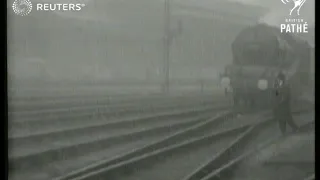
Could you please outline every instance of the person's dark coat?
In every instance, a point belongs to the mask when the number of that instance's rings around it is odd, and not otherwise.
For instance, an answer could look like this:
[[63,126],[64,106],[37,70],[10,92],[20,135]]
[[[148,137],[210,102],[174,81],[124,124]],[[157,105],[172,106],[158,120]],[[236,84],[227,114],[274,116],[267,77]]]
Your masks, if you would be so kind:
[[295,132],[298,128],[298,126],[294,123],[293,118],[291,112],[291,106],[290,108],[291,102],[291,90],[289,85],[285,83],[285,81],[281,79],[281,75],[275,85],[275,100],[274,113],[274,117],[279,123],[280,128],[283,135],[286,131],[286,124],[288,123]]
[[276,114],[290,113],[291,109],[290,107],[291,103],[291,94],[290,87],[286,85],[283,85],[285,86],[276,89],[275,100],[275,105],[274,110]]

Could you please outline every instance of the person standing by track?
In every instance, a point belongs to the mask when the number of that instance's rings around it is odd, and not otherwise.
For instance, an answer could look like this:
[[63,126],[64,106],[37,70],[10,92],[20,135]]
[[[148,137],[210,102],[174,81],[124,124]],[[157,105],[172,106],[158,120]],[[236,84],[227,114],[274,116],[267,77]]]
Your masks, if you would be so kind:
[[294,121],[292,116],[290,104],[291,104],[291,90],[289,85],[286,81],[285,75],[281,72],[280,72],[277,77],[274,85],[275,91],[275,105],[273,111],[275,120],[279,122],[279,127],[283,135],[286,133],[286,125],[288,122],[288,125],[292,128],[294,132],[298,130],[298,127]]

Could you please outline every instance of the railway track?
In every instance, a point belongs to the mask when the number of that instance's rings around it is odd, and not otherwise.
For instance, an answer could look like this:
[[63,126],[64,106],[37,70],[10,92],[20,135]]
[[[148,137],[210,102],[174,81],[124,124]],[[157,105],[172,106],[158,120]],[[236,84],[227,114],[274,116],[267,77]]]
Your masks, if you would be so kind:
[[[259,117],[257,122],[257,117],[252,118],[252,122],[248,121],[239,126],[239,118],[230,118],[231,114],[225,114],[220,116],[224,123],[217,125],[200,125],[196,128],[185,130],[179,133],[137,150],[114,159],[110,159],[100,163],[86,167],[62,177],[57,178],[57,180],[71,179],[76,180],[89,180],[110,179],[133,180],[137,179],[141,180],[158,179],[175,180],[179,179],[188,180],[216,179],[222,176],[225,171],[230,171],[230,164],[237,164],[233,162],[239,162],[247,156],[255,149],[260,146],[264,146],[280,137],[280,133],[273,133],[277,128],[277,124],[268,117]],[[296,114],[300,114],[305,111],[297,111]],[[298,119],[303,119],[303,116]],[[229,127],[227,129],[222,127]]]
[[32,137],[38,136],[47,137],[44,135],[51,135],[59,133],[63,131],[73,133],[79,131],[85,132],[85,131],[102,128],[106,126],[114,127],[118,125],[129,124],[130,126],[130,122],[141,122],[148,123],[171,116],[172,117],[187,117],[191,114],[199,114],[212,111],[216,111],[223,110],[229,108],[229,105],[222,105],[218,106],[214,104],[209,104],[196,107],[196,105],[177,107],[171,108],[170,110],[166,109],[159,109],[155,108],[151,111],[147,112],[141,112],[138,114],[122,114],[115,117],[109,115],[104,113],[90,117],[68,118],[63,116],[57,115],[57,120],[43,119],[43,120],[20,123],[17,123],[9,121],[9,139],[13,138],[18,139],[23,137],[34,136]]
[[[220,124],[223,119],[219,118],[207,120],[213,115],[221,111],[221,108],[200,111],[190,110],[183,113],[168,113],[162,116],[157,116],[147,119],[139,119],[123,122],[115,122],[107,124],[103,127],[101,126],[97,127],[79,130],[78,132],[70,132],[70,134],[61,132],[52,134],[34,136],[13,138],[9,142],[9,146],[11,143],[12,150],[9,156],[13,177],[18,174],[18,179],[21,178],[20,174],[31,173],[33,171],[37,174],[42,166],[46,166],[47,170],[40,171],[45,174],[48,173],[50,177],[54,175],[58,170],[52,170],[60,167],[64,167],[69,164],[70,168],[79,168],[78,166],[94,161],[109,157],[135,149],[176,133],[177,131],[192,127],[203,122],[202,128],[206,128],[206,125]],[[32,175],[30,179],[34,180],[38,178]],[[27,175],[22,175],[25,180]],[[70,162],[66,162],[66,157]],[[91,158],[85,157],[86,156],[91,156]]]
[[[241,134],[252,127],[259,117],[268,114],[267,112],[255,114],[251,112],[243,112],[251,115],[243,115],[242,119],[236,116],[239,111],[223,111],[230,108],[222,103],[217,107],[218,102],[210,101],[204,101],[201,99],[199,104],[195,102],[188,104],[184,103],[176,104],[172,101],[165,104],[158,104],[142,112],[138,115],[131,114],[117,116],[113,120],[107,112],[101,112],[109,119],[103,118],[77,118],[65,117],[66,114],[56,114],[57,119],[51,121],[46,116],[42,119],[23,122],[24,121],[11,123],[13,131],[9,134],[9,146],[12,150],[10,152],[9,157],[11,176],[12,180],[28,179],[33,180],[51,179],[57,177],[63,179],[76,178],[80,175],[87,175],[102,168],[116,166],[120,163],[161,150],[166,148],[170,149],[180,143],[177,149],[181,147],[193,147],[200,143],[198,151],[207,153],[198,153],[195,158],[199,156],[206,157],[210,151],[205,144],[211,139],[230,139],[221,141],[221,146],[214,143],[209,146],[215,150],[222,150]],[[133,107],[133,111],[135,110],[139,111],[139,107]],[[178,152],[175,150],[167,150],[169,152]],[[226,129],[223,127],[229,127],[232,129]],[[63,174],[68,174],[62,178]],[[122,112],[126,114],[126,110]],[[144,114],[147,112],[151,114]]]
[[[191,138],[200,137],[205,133],[211,133],[220,129],[226,126],[234,126],[239,118],[233,117],[235,114],[235,112],[230,112],[225,114],[219,115],[219,116],[196,125],[180,132],[178,132],[172,136],[167,137],[159,141],[149,145],[143,148],[139,149],[127,154],[118,157],[114,159],[109,159],[104,162],[99,163],[86,168],[82,170],[77,171],[66,176],[65,179],[68,179],[73,176],[78,174],[82,174],[93,169],[97,169],[97,168],[113,164],[113,163],[117,162],[140,155],[144,155],[153,151],[155,151],[161,148],[176,144],[183,140],[187,141]],[[228,131],[217,133],[217,137],[226,135]],[[253,117],[243,120],[254,122],[257,117]],[[226,119],[231,119],[227,122]]]
[[75,113],[64,114],[62,115],[60,114],[54,115],[54,118],[50,117],[43,117],[41,120],[41,116],[36,119],[30,119],[30,121],[26,121],[16,122],[9,117],[9,124],[10,128],[9,133],[11,130],[16,132],[23,131],[23,129],[32,129],[34,126],[38,129],[48,127],[48,128],[61,127],[78,126],[81,124],[85,124],[89,125],[92,124],[96,124],[102,121],[106,122],[111,121],[115,121],[120,119],[144,118],[152,116],[165,114],[172,113],[180,113],[188,111],[199,111],[212,108],[218,108],[223,109],[230,106],[227,104],[221,104],[218,106],[214,104],[210,104],[200,105],[197,106],[193,104],[193,105],[177,107],[171,106],[167,108],[161,108],[153,107],[142,109],[137,108],[128,112],[124,110],[115,114],[115,112],[108,113],[103,111],[93,112],[83,115]]
[[[84,123],[90,119],[110,119],[128,116],[128,117],[137,116],[148,113],[166,112],[169,110],[175,110],[177,106],[180,109],[190,109],[194,108],[195,110],[199,108],[224,105],[227,106],[231,104],[225,99],[224,100],[203,98],[197,99],[190,99],[186,98],[184,101],[180,101],[180,99],[172,101],[168,100],[165,102],[160,102],[152,101],[143,105],[138,105],[133,103],[129,106],[123,105],[116,105],[112,107],[105,105],[98,105],[90,107],[90,104],[79,108],[75,107],[71,107],[62,109],[58,109],[52,108],[48,110],[44,111],[28,111],[20,113],[21,112],[13,113],[15,112],[9,113],[10,127],[30,127],[39,126],[42,124],[53,123],[49,121],[54,121],[54,124],[65,124],[71,119],[76,119]],[[300,107],[311,106],[306,102],[299,102]]]
[[64,98],[72,99],[81,97],[94,97],[98,95],[104,96],[105,94],[109,94],[109,96],[114,97],[132,97],[132,95],[143,97],[147,95],[151,95],[152,96],[157,95],[161,95],[162,93],[154,91],[147,91],[149,92],[143,91],[131,92],[119,91],[113,92],[115,91],[108,91],[107,86],[100,87],[98,88],[90,86],[85,87],[77,86],[65,88],[42,86],[38,87],[34,86],[30,88],[23,86],[19,86],[15,87],[11,86],[12,87],[8,87],[8,94],[10,99],[17,100],[28,100],[32,99],[35,100],[40,99],[44,97],[47,99],[54,99],[58,100]]
[[[48,120],[55,120],[63,118],[76,118],[85,117],[87,118],[94,115],[117,116],[124,114],[132,115],[135,114],[139,114],[152,111],[159,111],[161,110],[166,111],[173,108],[178,107],[184,107],[186,108],[202,106],[216,104],[218,104],[218,100],[213,100],[206,98],[189,98],[181,99],[166,99],[159,101],[154,100],[150,100],[145,102],[132,102],[128,103],[108,104],[87,104],[79,106],[63,106],[53,105],[50,109],[40,110],[36,109],[28,111],[13,111],[9,112],[9,118],[12,120],[9,122],[16,123],[33,122]],[[220,101],[220,105],[222,103],[227,104],[226,101]]]
[[[25,172],[37,171],[42,165],[51,164],[65,164],[66,157],[69,159],[73,158],[79,163],[89,162],[98,157],[103,158],[150,143],[173,133],[201,122],[224,108],[215,107],[217,108],[194,109],[171,113],[156,114],[143,118],[133,118],[130,120],[107,122],[103,124],[89,126],[84,124],[82,128],[78,128],[59,130],[54,130],[26,135],[13,135],[8,142],[11,149],[9,156],[9,161],[13,170],[17,172],[22,170]],[[83,161],[83,155],[89,155],[93,156]],[[106,154],[106,151],[111,152]],[[96,155],[100,153],[100,156]]]
[[131,95],[132,96],[126,95],[115,95],[111,96],[103,95],[94,95],[88,96],[70,97],[61,95],[55,98],[45,97],[39,97],[35,99],[33,98],[27,99],[29,98],[15,99],[9,99],[9,110],[19,111],[42,110],[50,109],[53,106],[61,108],[62,107],[78,107],[99,105],[103,104],[104,105],[121,105],[125,104],[132,105],[138,103],[138,104],[154,102],[165,102],[169,100],[174,100],[181,101],[189,99],[200,99],[198,98],[206,99],[203,97],[209,97],[213,94],[206,94],[208,95],[200,94],[195,94],[189,93],[191,94],[183,94],[165,95],[161,94],[143,95],[135,95],[137,96]]
[[[236,171],[242,164],[244,162],[251,157],[261,150],[279,141],[279,137],[274,137],[270,138],[266,141],[256,146],[251,146],[253,147],[248,148],[233,159],[226,163],[225,163],[219,168],[209,174],[200,180],[219,180],[223,179],[228,180],[241,180],[248,179],[250,180],[250,177],[239,177],[238,174],[239,172],[235,173]],[[310,130],[310,126],[314,126],[314,121],[310,122],[308,122],[302,125],[300,128],[301,132]],[[254,176],[253,179],[267,179],[265,180],[271,179],[263,175],[265,174],[261,174],[260,177],[258,177]],[[280,173],[290,173],[291,172],[284,172],[278,171],[280,172],[272,172],[275,173],[279,173],[277,177],[282,177],[281,179],[286,179],[286,177],[283,177],[285,174],[280,175],[282,174]]]
[[[203,102],[185,103],[183,104],[171,102],[173,103],[160,104],[152,103],[154,104],[148,103],[150,104],[132,106],[128,107],[124,106],[113,107],[109,107],[101,105],[94,108],[90,108],[82,109],[83,108],[75,109],[67,108],[60,111],[55,111],[55,110],[44,112],[34,112],[26,114],[15,115],[9,114],[10,122],[17,124],[30,123],[37,123],[60,120],[64,121],[71,118],[83,118],[103,116],[108,117],[130,116],[137,115],[145,114],[146,113],[165,112],[179,108],[180,109],[189,109],[194,108],[215,106],[219,103],[211,102]],[[228,105],[225,101],[218,104]]]
[[94,129],[97,130],[100,128],[108,127],[109,128],[115,128],[119,127],[130,128],[137,124],[151,124],[157,122],[165,122],[170,119],[164,119],[170,117],[172,118],[175,117],[181,118],[186,117],[186,118],[190,115],[199,115],[208,112],[216,112],[222,110],[228,109],[230,106],[206,106],[205,107],[182,109],[178,109],[166,112],[161,112],[163,111],[152,113],[147,113],[143,115],[130,116],[126,116],[121,118],[110,118],[108,119],[100,118],[90,120],[86,119],[69,119],[66,121],[52,121],[44,123],[39,123],[34,126],[24,126],[23,129],[19,128],[11,129],[11,133],[9,135],[9,139],[18,139],[26,137],[34,137],[38,136],[45,137],[59,133],[64,132],[67,136],[66,132],[74,133],[79,132],[83,133]]
[[47,87],[27,88],[22,86],[22,87],[9,88],[8,91],[9,99],[21,102],[27,100],[40,100],[44,98],[50,100],[59,101],[63,99],[68,99],[70,100],[78,98],[93,98],[97,96],[97,95],[102,96],[106,96],[106,93],[110,97],[115,98],[124,97],[125,99],[130,98],[138,97],[139,98],[149,96],[164,96],[160,91],[149,91],[139,90],[134,92],[132,91],[123,91],[123,89],[118,89],[118,91],[109,91],[108,86],[97,88],[91,86],[83,87],[76,86],[71,88],[63,89],[59,89],[61,88],[56,89],[53,87]]

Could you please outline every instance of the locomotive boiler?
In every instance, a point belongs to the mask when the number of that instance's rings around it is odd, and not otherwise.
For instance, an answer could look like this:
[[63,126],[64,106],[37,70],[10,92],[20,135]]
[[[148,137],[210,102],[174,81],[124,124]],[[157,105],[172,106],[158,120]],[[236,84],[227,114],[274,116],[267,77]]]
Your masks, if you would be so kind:
[[231,88],[234,104],[237,105],[241,102],[248,104],[270,104],[272,99],[271,97],[275,78],[280,71],[284,73],[289,84],[291,86],[293,97],[298,97],[308,83],[310,78],[310,71],[311,55],[312,49],[308,42],[303,40],[292,34],[286,33],[281,33],[280,29],[264,24],[256,24],[256,25],[245,28],[238,34],[232,44],[233,62],[226,66],[222,75],[221,83],[224,88]]

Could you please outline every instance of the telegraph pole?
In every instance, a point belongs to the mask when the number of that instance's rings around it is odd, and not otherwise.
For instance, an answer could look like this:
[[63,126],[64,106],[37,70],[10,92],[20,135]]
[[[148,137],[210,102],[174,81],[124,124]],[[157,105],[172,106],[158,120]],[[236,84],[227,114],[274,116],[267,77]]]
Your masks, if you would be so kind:
[[181,34],[182,30],[182,24],[180,19],[178,22],[178,27],[175,29],[171,29],[171,17],[170,0],[165,0],[164,15],[164,50],[163,67],[164,81],[163,90],[166,94],[169,90],[170,78],[170,45],[171,45],[174,38],[180,34]]
[[164,15],[164,60],[163,64],[164,82],[163,89],[164,93],[167,93],[169,90],[169,82],[170,74],[169,70],[170,66],[169,67],[170,61],[170,41],[172,37],[171,38],[170,27],[170,5],[169,0],[165,0]]

